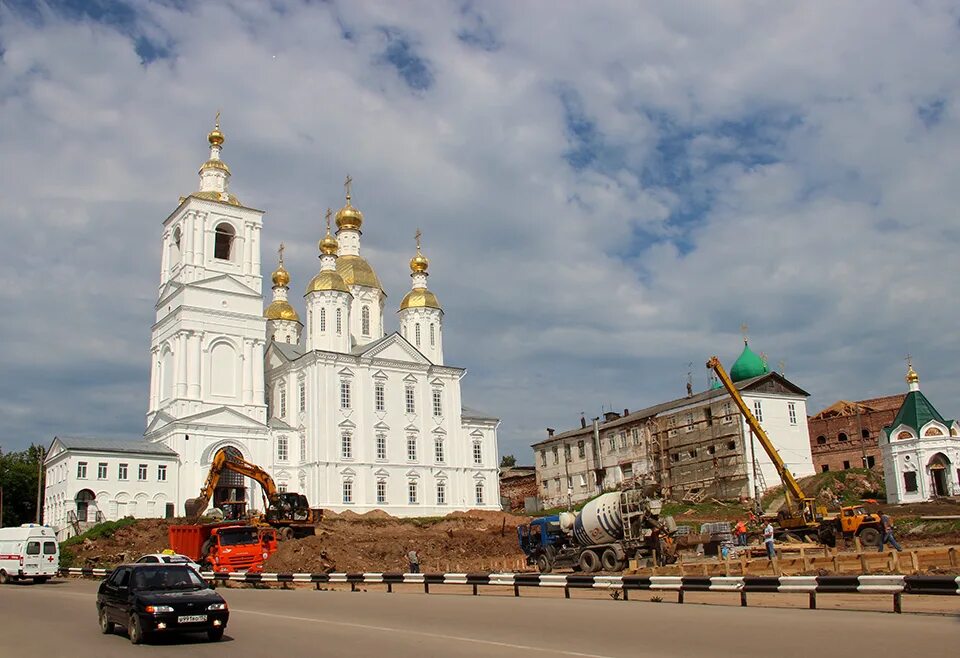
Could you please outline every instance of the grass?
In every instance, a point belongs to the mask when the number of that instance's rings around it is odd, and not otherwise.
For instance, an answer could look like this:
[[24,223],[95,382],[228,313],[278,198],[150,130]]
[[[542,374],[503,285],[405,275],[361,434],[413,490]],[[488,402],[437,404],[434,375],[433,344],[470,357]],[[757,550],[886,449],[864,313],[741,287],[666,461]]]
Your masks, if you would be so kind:
[[60,564],[61,568],[67,568],[71,567],[76,559],[75,553],[69,549],[70,547],[82,544],[87,539],[94,541],[101,538],[107,538],[111,536],[119,529],[133,524],[137,521],[132,517],[126,517],[116,521],[108,521],[95,525],[82,534],[69,538],[60,544]]

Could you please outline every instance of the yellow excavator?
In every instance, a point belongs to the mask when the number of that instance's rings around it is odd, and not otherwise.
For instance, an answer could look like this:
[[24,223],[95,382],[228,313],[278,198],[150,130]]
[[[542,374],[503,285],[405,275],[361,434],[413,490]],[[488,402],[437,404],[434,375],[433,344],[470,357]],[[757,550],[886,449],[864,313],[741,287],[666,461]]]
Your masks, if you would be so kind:
[[185,503],[186,516],[191,523],[196,523],[207,508],[223,472],[228,471],[248,477],[259,483],[263,491],[266,513],[252,520],[259,525],[268,525],[277,529],[279,536],[284,539],[315,534],[315,528],[322,519],[323,509],[311,508],[304,494],[279,491],[272,477],[264,469],[237,456],[232,456],[225,450],[221,449],[214,455],[208,475],[198,497],[189,499]]
[[881,524],[879,515],[869,513],[861,506],[842,507],[839,515],[827,515],[826,507],[816,505],[816,499],[806,496],[759,422],[749,409],[717,357],[713,355],[706,364],[708,369],[712,369],[744,417],[753,435],[757,438],[776,469],[783,485],[785,502],[777,517],[777,523],[782,534],[791,535],[801,538],[808,537],[834,547],[838,538],[860,537],[862,543],[868,546],[879,545]]

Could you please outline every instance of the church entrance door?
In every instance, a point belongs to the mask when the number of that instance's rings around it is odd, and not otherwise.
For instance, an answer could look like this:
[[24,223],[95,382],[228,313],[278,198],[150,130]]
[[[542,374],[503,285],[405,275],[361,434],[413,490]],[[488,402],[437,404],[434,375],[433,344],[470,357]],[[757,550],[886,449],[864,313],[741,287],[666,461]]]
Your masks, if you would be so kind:
[[950,495],[947,479],[949,460],[941,453],[933,456],[928,465],[930,470],[932,489],[933,495],[938,497]]

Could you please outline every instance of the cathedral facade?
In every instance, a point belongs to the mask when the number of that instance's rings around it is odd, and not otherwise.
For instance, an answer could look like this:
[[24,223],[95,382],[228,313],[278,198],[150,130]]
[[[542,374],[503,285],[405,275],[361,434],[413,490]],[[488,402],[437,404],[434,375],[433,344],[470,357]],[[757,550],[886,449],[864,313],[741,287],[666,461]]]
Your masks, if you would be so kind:
[[[497,419],[462,406],[460,385],[465,369],[443,364],[443,308],[427,286],[429,262],[421,252],[419,236],[411,264],[411,288],[397,308],[398,331],[386,331],[386,295],[377,274],[361,253],[363,213],[352,205],[349,176],[345,204],[335,215],[335,234],[328,211],[326,235],[319,241],[320,267],[304,288],[302,315],[291,302],[291,281],[281,255],[272,277],[272,298],[264,309],[260,254],[264,212],[244,205],[229,190],[230,169],[220,156],[224,139],[218,125],[209,135],[210,155],[200,169],[200,190],[185,197],[164,222],[161,279],[151,340],[151,376],[145,440],[171,448],[177,455],[177,509],[199,492],[214,454],[223,448],[267,469],[282,490],[305,493],[312,506],[340,511],[381,509],[398,516],[437,515],[464,509],[499,509],[497,453]],[[242,502],[250,509],[261,509],[259,485],[227,473],[214,496],[213,505]]]

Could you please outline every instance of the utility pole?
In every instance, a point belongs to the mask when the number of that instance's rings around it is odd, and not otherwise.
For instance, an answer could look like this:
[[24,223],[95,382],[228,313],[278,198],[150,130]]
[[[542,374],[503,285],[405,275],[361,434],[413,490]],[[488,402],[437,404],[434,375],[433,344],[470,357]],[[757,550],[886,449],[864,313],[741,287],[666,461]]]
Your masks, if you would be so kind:
[[866,469],[867,467],[867,458],[865,448],[860,411],[860,406],[858,402],[854,402],[856,410],[856,415],[859,440],[860,440],[861,450],[862,467]]
[[39,448],[38,471],[37,498],[36,523],[40,524],[42,520],[42,495],[44,487],[44,449],[41,445]]

